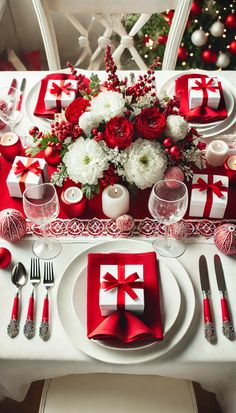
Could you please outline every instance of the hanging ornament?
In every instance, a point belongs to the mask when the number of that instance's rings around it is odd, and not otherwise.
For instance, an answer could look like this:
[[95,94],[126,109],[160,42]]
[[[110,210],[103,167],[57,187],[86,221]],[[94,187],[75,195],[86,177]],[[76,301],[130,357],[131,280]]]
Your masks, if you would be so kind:
[[191,7],[191,11],[190,16],[193,17],[194,17],[200,14],[202,10],[202,8],[198,1],[194,0]]
[[194,31],[191,36],[191,40],[194,45],[198,47],[204,46],[207,42],[208,38],[206,34],[203,29],[199,29],[195,31]]
[[228,55],[224,53],[220,53],[216,61],[216,66],[220,68],[226,68],[230,63],[230,59]]
[[223,35],[224,31],[224,25],[221,21],[217,20],[219,21],[214,22],[210,28],[210,33],[213,35],[211,36],[217,37],[221,37]]
[[201,55],[203,60],[204,60],[205,63],[210,64],[215,63],[217,59],[217,55],[213,50],[209,49],[205,50],[204,50]]
[[214,232],[214,242],[219,251],[227,255],[232,255],[236,253],[236,226],[233,224],[229,223],[219,226]]
[[159,35],[157,39],[158,43],[158,44],[162,45],[166,44],[168,36],[164,34],[163,35]]
[[187,58],[188,54],[188,50],[185,48],[187,47],[181,46],[178,51],[178,58],[180,61],[184,61]]
[[232,30],[236,30],[236,14],[231,14],[227,16],[224,22],[224,23],[226,27],[227,28]]
[[13,242],[18,240],[25,235],[26,231],[26,220],[21,212],[15,209],[5,209],[0,212],[0,237],[8,241]]
[[8,266],[11,262],[11,255],[10,251],[6,248],[2,247],[0,249],[0,269],[4,269],[4,268],[8,267]]
[[54,146],[48,146],[44,151],[44,158],[49,165],[52,166],[56,166],[60,164],[61,162],[60,149],[59,149]]
[[164,179],[172,179],[180,181],[184,181],[184,174],[183,170],[176,166],[171,166],[167,168],[164,174]]
[[174,11],[172,10],[168,10],[166,13],[164,18],[165,20],[168,24],[169,25],[171,25],[174,14]]
[[229,48],[230,53],[235,55],[236,53],[236,40],[234,40],[230,43]]

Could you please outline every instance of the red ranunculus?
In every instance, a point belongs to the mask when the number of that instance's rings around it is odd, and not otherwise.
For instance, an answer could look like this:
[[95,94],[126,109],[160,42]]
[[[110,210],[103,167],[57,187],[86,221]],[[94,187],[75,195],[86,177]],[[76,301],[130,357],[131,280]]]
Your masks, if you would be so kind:
[[74,124],[78,124],[78,121],[81,115],[81,114],[85,112],[87,107],[91,104],[90,103],[88,100],[81,98],[77,98],[67,107],[65,113],[66,120]]
[[141,137],[150,140],[160,137],[166,126],[166,120],[165,116],[156,108],[155,107],[151,108],[148,108],[142,109],[141,113],[137,116],[135,120],[135,124],[136,130],[140,138]]
[[113,148],[118,147],[118,149],[124,149],[131,145],[133,136],[134,128],[132,123],[126,118],[122,116],[118,116],[111,119],[110,120],[107,124],[105,130],[105,134],[104,139],[108,147]]

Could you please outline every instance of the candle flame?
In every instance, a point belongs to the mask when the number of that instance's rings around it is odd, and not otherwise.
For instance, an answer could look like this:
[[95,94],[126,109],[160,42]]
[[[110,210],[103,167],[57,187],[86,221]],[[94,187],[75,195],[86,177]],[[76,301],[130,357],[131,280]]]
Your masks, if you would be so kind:
[[118,191],[116,187],[114,191],[115,193],[116,195]]
[[75,195],[75,193],[73,189],[71,194],[73,198]]

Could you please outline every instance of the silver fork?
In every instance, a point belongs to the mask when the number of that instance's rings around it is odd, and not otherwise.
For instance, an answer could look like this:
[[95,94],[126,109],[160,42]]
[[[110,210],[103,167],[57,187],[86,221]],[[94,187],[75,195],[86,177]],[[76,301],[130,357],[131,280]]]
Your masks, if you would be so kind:
[[27,316],[24,327],[24,334],[27,339],[31,339],[35,334],[35,329],[34,312],[36,297],[36,289],[40,282],[40,263],[39,258],[31,258],[30,275],[30,280],[33,287],[33,289],[30,297],[29,300]]
[[45,262],[44,265],[44,278],[43,282],[46,289],[46,295],[44,299],[42,318],[41,324],[40,327],[39,334],[42,339],[42,340],[46,341],[50,338],[49,319],[49,302],[48,293],[49,289],[53,287],[54,285],[54,276],[53,263],[51,262]]

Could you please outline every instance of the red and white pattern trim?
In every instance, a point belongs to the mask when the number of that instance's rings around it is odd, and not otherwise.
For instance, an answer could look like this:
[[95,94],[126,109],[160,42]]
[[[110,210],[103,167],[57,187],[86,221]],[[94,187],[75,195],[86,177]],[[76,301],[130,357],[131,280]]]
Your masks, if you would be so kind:
[[[122,232],[117,227],[115,219],[99,219],[95,218],[91,219],[83,219],[76,218],[72,219],[57,219],[50,225],[48,233],[57,237],[71,237],[69,238],[84,237],[94,238],[101,237],[113,237],[113,238],[133,236],[153,237],[164,234],[165,230],[165,226],[150,218],[140,219],[135,219],[135,224],[132,230],[126,232]],[[174,237],[178,237],[177,233],[181,233],[184,238],[201,236],[208,238],[212,237],[216,228],[226,222],[236,222],[236,220],[217,220],[213,221],[206,219],[187,219],[178,224],[181,231],[176,230],[176,225],[171,227],[171,232]],[[27,235],[40,235],[41,231],[40,227],[28,221],[27,224]]]

